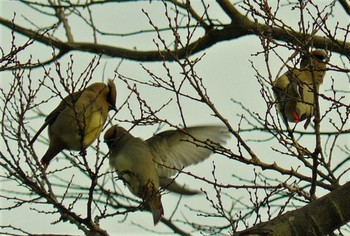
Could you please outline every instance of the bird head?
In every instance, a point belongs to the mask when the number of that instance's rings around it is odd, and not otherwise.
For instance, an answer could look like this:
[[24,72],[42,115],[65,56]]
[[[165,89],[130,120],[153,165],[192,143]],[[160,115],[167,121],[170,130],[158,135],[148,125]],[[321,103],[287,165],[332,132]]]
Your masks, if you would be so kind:
[[303,69],[323,70],[326,68],[326,63],[328,63],[329,59],[329,57],[326,51],[318,49],[319,50],[315,50],[302,56],[300,64],[300,68]]
[[95,83],[87,87],[86,89],[102,96],[108,104],[109,107],[107,108],[110,110],[117,110],[115,104],[116,106],[116,88],[114,82],[111,80],[108,81],[108,86],[105,85],[107,84],[101,83]]
[[128,131],[121,127],[116,125],[114,125],[105,132],[104,137],[104,142],[110,147],[115,143],[119,141],[122,137],[130,135],[128,132]]
[[318,83],[318,85],[323,83],[323,79],[325,75],[326,71],[327,64],[329,61],[329,56],[326,51],[318,49],[304,55],[301,59],[300,65],[300,69],[304,71],[310,71],[312,75],[311,78],[316,80],[315,81],[317,85]]

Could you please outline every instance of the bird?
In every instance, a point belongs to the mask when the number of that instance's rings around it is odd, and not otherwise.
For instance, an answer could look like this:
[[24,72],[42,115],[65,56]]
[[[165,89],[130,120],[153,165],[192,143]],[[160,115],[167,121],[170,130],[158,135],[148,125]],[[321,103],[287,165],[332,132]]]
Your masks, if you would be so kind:
[[224,126],[199,126],[189,127],[186,129],[170,130],[159,133],[146,140],[135,137],[126,129],[118,125],[114,125],[105,132],[104,136],[104,140],[109,148],[109,165],[114,168],[119,178],[122,179],[132,194],[142,199],[152,212],[154,225],[158,224],[164,214],[164,210],[162,204],[160,190],[165,189],[181,194],[192,195],[198,193],[198,191],[189,190],[175,182],[173,176],[185,167],[202,161],[209,157],[212,152],[208,144],[212,147],[216,148],[225,143],[230,136]]
[[274,94],[277,107],[287,127],[288,127],[288,122],[297,123],[305,120],[304,129],[307,129],[312,117],[314,116],[315,103],[314,98],[314,93],[319,93],[319,88],[323,81],[325,75],[327,62],[330,61],[326,51],[318,49],[302,56],[300,63],[300,69],[294,68],[290,69],[285,73],[272,82],[272,89]]
[[50,162],[57,154],[66,149],[80,151],[84,153],[86,148],[92,144],[99,136],[107,119],[108,113],[111,110],[116,110],[116,88],[114,82],[110,79],[107,85],[103,83],[94,83],[82,90],[71,94],[65,97],[53,111],[46,117],[45,122],[30,141],[29,144],[32,145],[44,129],[48,126],[49,146],[46,152],[40,161],[45,170],[47,168]]

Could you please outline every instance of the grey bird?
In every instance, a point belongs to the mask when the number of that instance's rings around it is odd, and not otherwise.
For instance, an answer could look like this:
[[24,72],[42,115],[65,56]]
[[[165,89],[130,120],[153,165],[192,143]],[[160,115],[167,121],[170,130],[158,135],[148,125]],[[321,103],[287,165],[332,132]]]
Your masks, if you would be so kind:
[[160,187],[182,194],[194,194],[198,191],[189,190],[176,183],[172,177],[185,167],[202,161],[209,157],[212,153],[211,149],[206,148],[210,143],[212,147],[220,147],[230,137],[225,126],[202,126],[192,127],[182,130],[171,130],[159,133],[144,141],[131,135],[129,131],[119,126],[115,125],[107,130],[104,136],[104,139],[109,148],[109,158],[110,166],[115,169],[118,175],[125,183],[131,192],[138,197],[142,198],[144,202],[148,205],[153,215],[153,221],[155,226],[164,214],[164,212],[161,200]]
[[95,83],[85,88],[84,90],[76,92],[64,98],[56,108],[46,117],[45,122],[35,135],[30,142],[31,146],[43,130],[48,126],[49,146],[46,152],[42,158],[41,163],[45,169],[48,167],[49,163],[57,154],[66,149],[80,151],[84,152],[86,148],[92,144],[99,136],[107,119],[109,110],[116,110],[115,106],[116,100],[116,87],[112,80],[109,80],[107,85],[103,83]]
[[[288,71],[274,81],[273,82],[272,87],[278,109],[282,116],[285,123],[290,122],[297,123],[301,121],[306,120],[304,127],[306,129],[314,115],[314,92],[318,93],[320,85],[323,83],[326,69],[326,65],[329,60],[329,58],[324,50],[315,50],[310,53],[303,56],[300,65],[300,69],[292,69]],[[314,89],[314,82],[315,84],[316,92]]]

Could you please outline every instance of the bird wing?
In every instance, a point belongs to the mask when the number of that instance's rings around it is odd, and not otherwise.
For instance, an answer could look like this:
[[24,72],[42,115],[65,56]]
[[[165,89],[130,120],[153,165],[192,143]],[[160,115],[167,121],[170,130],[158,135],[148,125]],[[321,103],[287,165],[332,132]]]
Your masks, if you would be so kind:
[[288,76],[288,72],[286,72],[275,80],[273,81],[272,86],[273,91],[277,90],[278,91],[284,90],[289,86],[290,82]]
[[212,152],[211,148],[225,143],[229,136],[226,126],[199,126],[197,127],[192,127],[185,130],[174,130],[162,132],[146,140],[154,157],[154,161],[158,164],[156,166],[159,177],[170,177],[178,172],[178,170],[190,165],[200,162],[209,157]]
[[41,133],[47,126],[52,124],[56,119],[61,112],[66,108],[68,104],[71,104],[79,98],[82,92],[83,91],[79,91],[67,96],[66,96],[52,112],[45,118],[45,122],[44,123],[37,132],[31,140],[30,139],[29,145],[31,145],[35,142],[37,138]]
[[290,82],[290,84],[288,87],[288,92],[289,96],[290,96],[295,99],[299,100],[299,101],[303,99],[303,85],[299,77],[302,72],[296,74],[294,73],[290,73],[288,77]]
[[282,100],[298,99],[302,98],[302,89],[301,82],[299,78],[300,71],[295,69],[293,71],[289,71],[284,74],[274,81],[273,84],[272,89],[275,94],[276,98],[281,101]]
[[285,106],[287,102],[288,103],[293,107],[291,107],[294,111],[295,109],[296,104],[298,101],[302,101],[303,97],[303,85],[299,78],[300,74],[300,71],[295,69],[296,70],[290,71],[289,71],[284,74],[276,80],[275,80],[273,84],[272,89],[275,95],[276,100],[282,108],[283,111]]
[[170,191],[171,192],[176,193],[182,195],[195,195],[200,193],[200,191],[187,188],[185,185],[181,185],[176,182],[175,180],[176,179],[163,177],[159,179],[160,183],[160,186],[164,189],[166,189]]

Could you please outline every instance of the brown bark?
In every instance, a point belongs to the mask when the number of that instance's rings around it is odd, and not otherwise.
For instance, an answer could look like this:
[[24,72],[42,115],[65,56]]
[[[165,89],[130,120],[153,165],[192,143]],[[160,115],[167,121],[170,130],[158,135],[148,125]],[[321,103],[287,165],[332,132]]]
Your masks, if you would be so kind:
[[236,234],[237,236],[252,235],[252,234],[257,235],[274,236],[281,235],[287,236],[291,235],[295,236],[316,235],[314,236],[325,235],[331,233],[345,224],[350,221],[350,183],[346,183],[346,184],[321,198],[299,209],[288,212],[269,221],[261,223],[251,228]]

